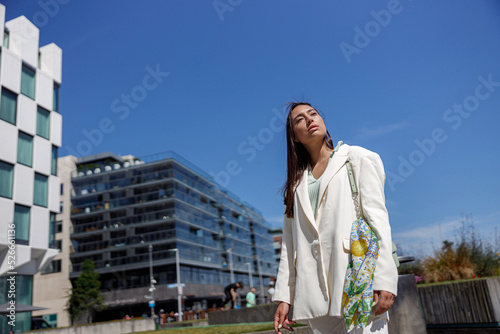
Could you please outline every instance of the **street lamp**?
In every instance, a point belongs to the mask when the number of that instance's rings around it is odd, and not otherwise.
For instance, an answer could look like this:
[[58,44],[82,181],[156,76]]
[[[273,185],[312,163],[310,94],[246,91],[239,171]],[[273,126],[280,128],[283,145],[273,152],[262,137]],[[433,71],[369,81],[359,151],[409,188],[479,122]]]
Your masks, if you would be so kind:
[[244,264],[248,265],[249,281],[250,288],[254,287],[253,286],[252,272],[251,269],[251,263],[248,262]]
[[229,255],[230,274],[231,282],[229,283],[233,283],[235,282],[234,279],[233,262],[232,257],[232,248],[231,248],[227,250],[227,252]]
[[260,259],[257,255],[256,258],[258,266],[258,270],[260,282],[261,297],[261,301],[264,300],[265,300],[264,294],[264,290],[263,283],[261,267],[260,263]]
[[154,302],[155,304],[154,297],[154,291],[156,290],[155,285],[157,283],[155,279],[154,281],[153,274],[153,268],[152,255],[153,247],[151,243],[148,248],[149,248],[149,256],[150,276],[150,286],[149,291],[151,294],[150,296],[152,301],[151,306],[151,317],[155,317]]
[[181,301],[182,289],[180,279],[180,269],[179,252],[178,248],[173,248],[175,249],[170,249],[176,253],[176,269],[177,277],[178,301],[178,307],[179,321],[183,321],[183,315]]

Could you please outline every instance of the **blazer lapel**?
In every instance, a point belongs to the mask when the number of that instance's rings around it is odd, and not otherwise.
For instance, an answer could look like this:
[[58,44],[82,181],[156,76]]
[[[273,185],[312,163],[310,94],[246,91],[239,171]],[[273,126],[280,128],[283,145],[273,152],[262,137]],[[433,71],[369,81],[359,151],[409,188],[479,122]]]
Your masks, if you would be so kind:
[[308,184],[307,180],[308,176],[308,170],[306,169],[301,179],[296,191],[299,202],[305,215],[311,224],[317,229],[313,211],[311,205],[308,190]]
[[348,145],[342,145],[339,149],[333,156],[324,173],[321,181],[318,199],[318,205],[322,200],[325,192],[330,182],[340,169],[345,163],[348,157],[349,147]]
[[[318,206],[321,201],[330,181],[345,163],[348,157],[349,147],[350,146],[343,144],[333,156],[331,160],[323,174],[320,186],[318,200]],[[318,230],[317,222],[314,217],[314,213],[310,201],[308,189],[308,170],[306,169],[301,179],[296,191],[300,205],[306,217],[316,230]]]

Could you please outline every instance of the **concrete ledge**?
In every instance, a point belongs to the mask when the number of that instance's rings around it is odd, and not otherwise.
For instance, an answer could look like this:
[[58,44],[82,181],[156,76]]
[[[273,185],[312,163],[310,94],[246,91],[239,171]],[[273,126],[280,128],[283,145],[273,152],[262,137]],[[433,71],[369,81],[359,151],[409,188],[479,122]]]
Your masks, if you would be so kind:
[[249,308],[233,309],[229,310],[215,311],[209,312],[208,317],[209,323],[210,325],[223,324],[246,323],[265,322],[274,322],[274,315],[276,311],[278,304],[265,304],[263,305],[259,305],[255,307]]
[[146,331],[155,330],[155,324],[153,319],[140,319],[134,320],[118,321],[75,326],[71,327],[37,330],[31,333],[52,334],[99,334],[122,333],[132,333]]
[[159,325],[159,329],[166,329],[172,328],[189,327],[206,326],[210,325],[208,321],[198,321],[196,322],[173,322],[165,324],[161,324]]

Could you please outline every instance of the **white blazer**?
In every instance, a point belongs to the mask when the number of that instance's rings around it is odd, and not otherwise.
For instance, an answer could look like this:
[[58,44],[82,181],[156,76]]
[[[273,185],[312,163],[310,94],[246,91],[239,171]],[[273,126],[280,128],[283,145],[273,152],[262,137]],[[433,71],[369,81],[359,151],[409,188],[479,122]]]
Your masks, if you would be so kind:
[[307,181],[308,173],[306,169],[295,192],[293,218],[284,217],[282,247],[281,257],[273,301],[278,302],[282,301],[293,305],[293,320],[310,319],[327,315],[334,316],[342,316],[342,295],[350,248],[350,235],[352,223],[357,219],[345,162],[349,159],[352,165],[364,218],[374,230],[379,239],[380,249],[374,276],[373,290],[386,290],[396,295],[398,275],[392,256],[392,241],[388,215],[385,205],[384,187],[385,177],[383,165],[379,155],[364,148],[343,144],[333,156],[322,176],[319,193],[316,220],[309,200]]

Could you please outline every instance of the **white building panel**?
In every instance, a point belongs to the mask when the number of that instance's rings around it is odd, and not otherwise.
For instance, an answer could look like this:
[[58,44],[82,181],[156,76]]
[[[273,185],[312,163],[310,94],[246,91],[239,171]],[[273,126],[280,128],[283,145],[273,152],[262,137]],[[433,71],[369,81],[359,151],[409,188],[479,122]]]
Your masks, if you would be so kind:
[[18,94],[20,93],[21,75],[22,62],[20,58],[11,51],[2,47],[1,62],[0,73],[2,86],[3,86],[14,92]]
[[0,223],[0,251],[7,249],[8,235],[8,225],[13,223],[14,211],[14,201],[0,197],[0,210],[1,214]]
[[34,68],[37,68],[38,62],[39,33],[39,29],[24,16],[21,16],[9,21],[5,25],[9,30],[10,37],[9,44],[9,48],[26,62]]
[[49,74],[59,85],[62,81],[62,50],[56,44],[52,43],[47,45],[40,48],[40,54],[41,70]]
[[16,266],[15,270],[18,274],[31,275],[33,274],[31,270],[27,268],[30,267],[30,263],[32,262],[31,252],[31,248],[29,246],[25,245],[16,245]]
[[17,127],[7,122],[0,120],[0,160],[14,164],[17,162],[17,150],[18,132]]
[[22,94],[19,94],[17,102],[17,125],[20,130],[31,135],[36,135],[36,127],[37,109],[37,105],[35,101],[27,97]]
[[[30,247],[23,245],[16,245],[15,270],[18,274],[25,274],[30,275],[30,273],[26,273],[23,267],[31,261],[31,256]],[[7,272],[12,271],[9,267],[7,252],[5,252],[4,260],[0,266],[0,276],[5,275]],[[0,255],[4,255],[4,254],[0,254]]]
[[48,208],[51,212],[58,213],[59,213],[60,195],[59,197],[60,191],[60,178],[53,175],[49,175],[48,186]]
[[45,73],[37,69],[36,78],[36,100],[39,105],[48,110],[53,110],[53,80]]
[[62,146],[62,115],[57,112],[52,111],[50,117],[50,137],[51,141],[55,146],[60,147]]
[[51,169],[51,149],[52,145],[49,141],[39,136],[34,136],[34,145],[33,166],[35,171],[45,175],[50,175]]
[[21,204],[27,206],[33,206],[34,177],[34,173],[33,169],[23,165],[17,164],[14,168],[14,185],[13,198],[16,203]]
[[49,236],[49,209],[37,206],[33,206],[31,209],[30,235],[29,239],[29,243],[30,247],[44,249],[48,248]]
[[[0,27],[4,27],[5,23],[5,5],[4,7],[1,3],[0,6]],[[0,29],[0,40],[3,41],[4,31],[4,29]]]

